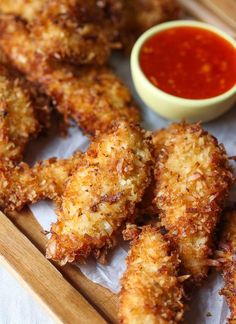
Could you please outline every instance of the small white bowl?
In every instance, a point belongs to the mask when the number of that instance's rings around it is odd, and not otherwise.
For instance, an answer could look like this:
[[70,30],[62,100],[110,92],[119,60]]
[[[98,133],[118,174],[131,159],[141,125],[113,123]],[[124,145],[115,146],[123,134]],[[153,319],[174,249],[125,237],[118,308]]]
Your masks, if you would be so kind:
[[220,36],[233,45],[236,50],[236,41],[225,33],[213,26],[201,22],[182,20],[184,21],[174,21],[161,24],[150,29],[143,34],[141,36],[134,45],[131,56],[131,71],[134,84],[138,93],[146,105],[162,116],[170,120],[175,121],[185,120],[191,122],[201,121],[203,122],[215,119],[230,109],[236,99],[236,84],[226,92],[220,95],[206,99],[187,99],[171,95],[155,87],[147,78],[141,69],[139,61],[140,51],[143,45],[146,41],[148,39],[159,32],[172,28],[182,26],[199,27],[213,32]]

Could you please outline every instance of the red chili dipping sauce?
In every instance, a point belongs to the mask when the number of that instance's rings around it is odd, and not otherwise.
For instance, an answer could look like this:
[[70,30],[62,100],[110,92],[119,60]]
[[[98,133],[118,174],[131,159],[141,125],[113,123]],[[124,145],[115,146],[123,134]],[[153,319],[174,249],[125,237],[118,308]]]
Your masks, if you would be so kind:
[[215,33],[198,27],[177,27],[157,33],[146,41],[141,49],[140,56],[140,65],[144,73],[151,83],[165,92],[175,96],[190,99],[204,99],[217,96],[225,92],[234,86],[236,82],[236,50],[231,44]]

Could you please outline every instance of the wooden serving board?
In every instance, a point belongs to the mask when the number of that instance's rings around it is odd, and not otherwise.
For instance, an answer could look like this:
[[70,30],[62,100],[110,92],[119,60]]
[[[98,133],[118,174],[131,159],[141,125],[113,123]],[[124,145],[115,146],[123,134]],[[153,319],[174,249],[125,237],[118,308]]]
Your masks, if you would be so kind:
[[187,14],[201,21],[212,24],[221,29],[236,39],[236,0],[178,0],[179,3],[185,10]]
[[72,324],[87,323],[117,323],[117,296],[106,289],[90,281],[82,274],[78,268],[72,265],[68,265],[61,267],[54,263],[52,263],[44,257],[46,238],[42,228],[28,208],[19,214],[17,212],[7,216],[0,212],[0,262],[8,268],[33,294],[49,312],[56,322]]
[[[52,263],[44,257],[46,238],[40,225],[29,209],[25,209],[21,214],[16,213],[6,216],[0,212],[0,260],[35,296],[49,312],[56,322],[72,324],[89,323],[95,324],[104,323],[117,323],[117,296],[106,289],[90,281],[82,274],[78,268],[72,265],[68,265],[61,267],[54,263]],[[210,23],[219,27],[234,37],[236,37],[236,0],[178,0],[181,5],[189,15],[202,21]]]

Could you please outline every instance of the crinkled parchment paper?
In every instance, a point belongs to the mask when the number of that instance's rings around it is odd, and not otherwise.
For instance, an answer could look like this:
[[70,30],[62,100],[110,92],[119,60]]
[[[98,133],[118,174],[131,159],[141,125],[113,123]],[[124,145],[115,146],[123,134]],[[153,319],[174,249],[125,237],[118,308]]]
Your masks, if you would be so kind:
[[[192,301],[190,301],[190,309],[187,315],[187,322],[194,324],[222,324],[226,322],[228,310],[224,300],[218,293],[222,285],[222,280],[218,274],[212,274],[202,288],[194,288]],[[76,126],[70,129],[68,137],[62,138],[54,134],[49,137],[34,143],[30,151],[30,155],[27,160],[32,163],[36,161],[55,156],[62,158],[70,156],[76,150],[86,150],[89,143],[87,139]],[[119,291],[119,280],[125,268],[125,259],[128,247],[121,239],[121,244],[115,249],[110,258],[110,262],[105,267],[92,260],[88,261],[87,265],[78,265],[85,276],[97,283],[107,288],[116,293]],[[236,107],[225,115],[217,120],[204,125],[204,127],[216,136],[220,142],[224,143],[229,155],[236,155]],[[146,129],[153,130],[166,126],[168,122],[149,110],[140,100],[137,96],[132,84],[128,60],[118,56],[113,58],[112,65],[123,80],[132,90],[134,95],[142,108],[144,122],[143,125]],[[57,220],[54,212],[52,203],[48,202],[40,202],[30,207],[32,211],[45,230],[49,230],[51,222]]]

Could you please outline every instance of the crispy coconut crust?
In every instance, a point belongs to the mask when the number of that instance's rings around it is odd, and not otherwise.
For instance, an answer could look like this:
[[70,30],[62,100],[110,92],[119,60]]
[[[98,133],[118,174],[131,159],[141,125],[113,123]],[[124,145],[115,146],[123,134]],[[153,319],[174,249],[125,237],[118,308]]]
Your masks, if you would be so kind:
[[34,110],[34,114],[39,123],[40,131],[43,131],[51,127],[51,118],[52,104],[50,98],[46,95],[40,91],[39,87],[25,78],[25,76],[14,68],[10,60],[3,51],[0,51],[0,66],[2,67],[3,73],[8,79],[17,83],[29,97],[32,104]]
[[159,228],[148,225],[143,227],[140,234],[136,236],[128,255],[127,260],[127,269],[121,281],[121,291],[119,297],[119,317],[120,323],[127,324],[149,323],[164,324],[177,323],[182,320],[184,311],[183,300],[183,290],[181,282],[184,279],[178,278],[177,270],[180,262],[177,252],[173,248],[164,235],[161,234]]
[[0,5],[0,12],[7,14],[11,14],[24,19],[31,24],[31,35],[39,42],[41,51],[60,59],[64,59],[81,64],[87,63],[104,64],[110,56],[112,48],[119,48],[122,46],[127,49],[131,49],[137,37],[146,30],[159,23],[170,20],[179,18],[179,7],[176,0],[101,0],[103,1],[91,0],[86,1],[80,0],[15,0],[4,0]]
[[[219,145],[216,139],[201,128],[199,124],[174,124],[166,129],[156,133],[153,138],[154,146],[157,142],[157,151],[159,154],[155,168],[155,177],[156,183],[154,205],[161,219],[162,225],[166,227],[170,239],[177,245],[182,263],[187,274],[191,274],[193,280],[198,281],[205,277],[208,271],[209,259],[212,255],[212,248],[215,229],[218,223],[221,212],[233,181],[233,176],[230,168],[228,164],[228,158],[222,145]],[[161,149],[160,143],[164,144]]]
[[16,166],[12,161],[0,160],[0,208],[6,211],[20,210],[27,204],[36,202],[45,199],[51,199],[56,202],[61,196],[64,190],[66,183],[73,172],[78,166],[81,159],[82,153],[78,152],[73,156],[65,160],[61,159],[52,158],[43,162],[38,162],[34,167],[30,168],[28,164],[22,162]]
[[22,85],[20,79],[12,77],[8,70],[4,66],[0,64],[0,159],[5,158],[13,160],[21,160],[23,152],[28,141],[38,133],[39,125],[34,113],[34,111],[30,94]]
[[53,99],[58,109],[66,118],[71,117],[78,123],[85,133],[93,134],[98,130],[105,131],[114,121],[125,120],[137,123],[140,119],[139,112],[135,106],[129,90],[122,83],[113,73],[111,70],[105,67],[83,67],[77,68],[67,65],[53,64],[49,64],[42,53],[38,52],[34,42],[31,41],[28,31],[24,24],[13,17],[0,16],[0,24],[1,34],[0,45],[16,67],[21,71],[26,74],[31,81],[38,83],[46,94]]
[[4,4],[0,4],[0,12],[7,14],[12,14],[22,18],[29,22],[30,36],[37,45],[38,50],[43,53],[48,57],[54,57],[57,59],[64,60],[79,64],[104,64],[108,59],[111,53],[111,49],[116,45],[113,42],[115,31],[115,26],[106,13],[106,1],[86,0],[88,1],[78,0],[69,0],[31,1],[30,3],[18,0],[18,5],[16,5],[10,0],[5,0]]
[[86,259],[91,253],[102,262],[103,262],[108,250],[114,246],[117,233],[119,233],[126,221],[134,218],[136,205],[141,199],[144,191],[150,180],[150,171],[152,159],[149,146],[150,144],[143,131],[139,127],[132,126],[125,122],[121,122],[113,127],[107,134],[102,135],[98,135],[88,150],[83,157],[81,163],[68,182],[59,208],[57,212],[58,218],[57,223],[53,224],[51,230],[52,235],[47,245],[47,257],[58,261],[63,264],[77,260]]
[[231,315],[229,319],[229,323],[236,324],[236,210],[232,210],[234,211],[227,212],[224,219],[224,225],[221,240],[219,246],[219,251],[217,251],[218,257],[218,261],[219,259],[221,265],[221,269],[225,283],[224,287],[220,293],[225,296],[229,306],[231,313]]
[[24,18],[26,20],[30,21],[36,18],[40,13],[47,0],[2,0],[0,4],[0,11],[1,13],[10,14],[16,15],[16,16]]

